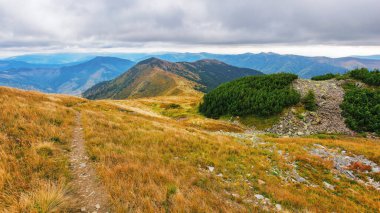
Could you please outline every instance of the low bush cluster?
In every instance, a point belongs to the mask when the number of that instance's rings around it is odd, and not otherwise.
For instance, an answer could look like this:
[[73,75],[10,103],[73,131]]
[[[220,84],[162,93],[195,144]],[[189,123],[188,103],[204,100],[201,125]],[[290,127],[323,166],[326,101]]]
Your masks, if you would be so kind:
[[311,111],[316,111],[317,109],[317,107],[315,95],[313,91],[311,90],[309,90],[305,97],[302,99],[302,103],[304,104],[306,110]]
[[207,117],[218,118],[224,115],[241,116],[247,115],[266,116],[274,115],[280,113],[285,108],[297,104],[300,100],[300,94],[291,87],[291,83],[299,77],[293,74],[282,73],[276,74],[260,76],[253,76],[245,77],[223,84],[204,96],[203,103],[199,106],[199,111]]
[[346,119],[347,125],[353,130],[360,132],[375,132],[380,135],[380,90],[366,89],[352,87],[346,90],[343,103],[340,105],[343,111],[343,115]]
[[350,77],[363,82],[369,85],[374,86],[380,86],[380,71],[378,70],[369,71],[368,69],[364,68],[359,68],[361,69],[356,69],[351,71],[348,73]]
[[332,79],[340,75],[338,74],[328,73],[326,74],[312,77],[311,80],[320,81]]

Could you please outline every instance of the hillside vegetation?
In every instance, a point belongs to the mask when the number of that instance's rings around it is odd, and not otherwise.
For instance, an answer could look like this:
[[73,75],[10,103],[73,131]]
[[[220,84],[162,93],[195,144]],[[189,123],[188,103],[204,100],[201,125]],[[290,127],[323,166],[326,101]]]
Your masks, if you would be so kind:
[[[2,112],[1,117],[6,119],[0,125],[0,212],[79,212],[81,206],[76,206],[76,189],[71,187],[72,171],[68,164],[68,156],[71,151],[71,139],[73,131],[75,114],[80,113],[86,149],[90,163],[86,166],[94,166],[99,183],[105,187],[103,194],[109,198],[112,212],[259,212],[265,211],[316,212],[375,212],[380,208],[378,191],[372,183],[379,181],[380,145],[378,140],[340,136],[313,138],[278,138],[246,132],[244,127],[224,121],[208,119],[197,113],[197,105],[201,101],[199,97],[158,97],[127,100],[104,100],[92,101],[64,96],[49,95],[4,88],[0,88],[0,93]],[[342,167],[336,167],[336,159],[348,159],[353,161],[344,161]],[[340,158],[324,157],[333,152]],[[347,176],[347,171],[355,177]],[[373,182],[369,182],[368,176]]]
[[311,80],[320,81],[332,79],[337,77],[338,76],[340,75],[338,74],[327,73],[327,74],[315,76],[311,78]]
[[341,107],[343,111],[343,116],[345,116],[347,125],[352,129],[356,131],[363,132],[375,132],[380,135],[380,89],[358,88],[352,85],[352,86],[346,89],[346,93]]
[[[359,132],[375,132],[380,135],[380,71],[376,70],[370,71],[365,68],[359,68],[350,71],[343,75],[336,75],[330,74],[312,77],[312,80],[326,80],[334,78],[345,80],[343,84],[345,89],[344,100],[340,106],[342,110],[342,114],[345,118],[345,122],[350,129]],[[356,81],[362,81],[364,84],[360,83]]]
[[354,78],[354,79],[362,81],[362,82],[372,86],[380,86],[380,72],[379,70],[369,71],[369,70],[365,68],[360,68],[362,69],[357,69],[353,70],[348,73],[350,77]]
[[222,85],[205,95],[203,99],[203,103],[199,106],[199,111],[207,117],[218,118],[223,115],[242,116],[247,115],[268,116],[280,113],[285,108],[297,104],[300,100],[300,96],[291,86],[292,82],[297,79],[297,75],[281,73],[282,74],[276,74],[261,76],[245,77]]
[[350,71],[344,74],[337,74],[327,73],[329,74],[315,76],[311,78],[313,80],[320,81],[332,79],[334,78],[339,79],[353,79],[358,80],[370,86],[380,86],[380,71],[377,69],[370,71],[366,68],[358,68]]

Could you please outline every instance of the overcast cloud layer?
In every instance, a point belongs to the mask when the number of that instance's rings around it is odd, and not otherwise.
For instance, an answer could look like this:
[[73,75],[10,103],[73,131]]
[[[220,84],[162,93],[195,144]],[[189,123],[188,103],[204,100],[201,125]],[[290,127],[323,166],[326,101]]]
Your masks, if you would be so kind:
[[46,0],[0,0],[0,50],[23,49],[34,49],[91,48],[136,48],[152,44],[165,46],[176,45],[203,45],[208,46],[227,45],[307,45],[380,46],[380,0],[221,0]]

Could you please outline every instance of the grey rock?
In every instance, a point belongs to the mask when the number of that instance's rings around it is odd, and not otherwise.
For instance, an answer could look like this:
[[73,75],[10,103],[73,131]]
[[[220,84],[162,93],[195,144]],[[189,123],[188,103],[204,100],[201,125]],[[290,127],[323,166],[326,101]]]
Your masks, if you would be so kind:
[[265,198],[263,195],[259,194],[256,194],[254,195],[256,199],[261,200]]
[[275,206],[278,211],[281,211],[282,210],[282,206],[280,204],[276,204]]
[[323,183],[326,188],[332,190],[336,189],[335,188],[334,186],[324,181]]

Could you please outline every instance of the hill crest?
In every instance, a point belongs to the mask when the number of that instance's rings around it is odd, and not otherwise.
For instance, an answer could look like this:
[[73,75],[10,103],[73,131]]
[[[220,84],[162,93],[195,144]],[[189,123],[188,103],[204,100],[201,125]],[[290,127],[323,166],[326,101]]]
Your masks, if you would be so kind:
[[[240,68],[232,66],[216,60],[202,60],[194,62],[179,62],[175,63],[159,59],[153,57],[140,62],[116,79],[98,84],[83,93],[84,97],[92,99],[112,98],[113,99],[122,99],[130,97],[149,97],[154,96],[167,95],[167,91],[162,94],[163,91],[170,90],[170,91],[177,90],[176,94],[182,94],[182,92],[196,94],[200,91],[208,91],[225,82],[241,77],[251,75],[261,75],[262,73],[258,71],[246,68]],[[143,94],[132,93],[131,91],[136,91],[135,85],[140,85],[139,88]],[[178,85],[182,85],[182,89],[175,89]],[[156,85],[161,81],[167,84]],[[151,91],[151,94],[146,93],[146,91]],[[153,78],[155,77],[160,78],[160,80]],[[159,88],[160,86],[166,89]],[[188,91],[193,90],[192,93]],[[155,90],[150,87],[156,88]]]

